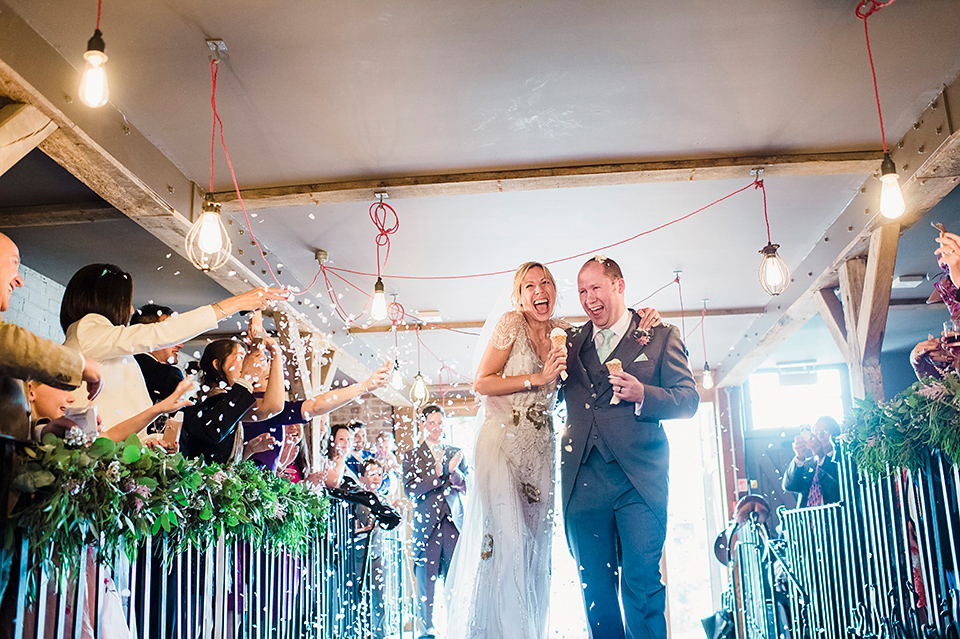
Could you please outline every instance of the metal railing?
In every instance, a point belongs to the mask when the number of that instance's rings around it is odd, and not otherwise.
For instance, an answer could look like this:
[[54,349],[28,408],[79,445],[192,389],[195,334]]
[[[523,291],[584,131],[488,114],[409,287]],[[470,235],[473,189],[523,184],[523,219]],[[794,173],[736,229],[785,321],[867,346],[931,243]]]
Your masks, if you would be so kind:
[[825,506],[778,511],[784,538],[770,541],[763,525],[755,519],[742,526],[734,550],[736,562],[731,581],[731,594],[738,637],[746,639],[836,638],[865,639],[960,639],[960,548],[958,544],[960,471],[939,453],[932,453],[917,472],[896,471],[878,480],[864,476],[841,449],[836,457],[840,466],[841,502]]
[[401,528],[380,532],[383,543],[376,553],[366,552],[367,535],[358,534],[352,505],[332,498],[327,533],[317,536],[301,554],[263,547],[244,541],[225,543],[222,537],[212,547],[174,552],[163,541],[147,540],[132,559],[118,558],[112,571],[96,560],[92,550],[84,554],[77,569],[64,572],[59,583],[51,583],[51,577],[36,567],[36,593],[28,592],[32,560],[26,540],[15,530],[11,579],[0,616],[0,638],[33,639],[52,637],[102,639],[151,637],[185,639],[345,638],[400,637],[404,627],[412,627],[413,599],[409,592],[409,562]]

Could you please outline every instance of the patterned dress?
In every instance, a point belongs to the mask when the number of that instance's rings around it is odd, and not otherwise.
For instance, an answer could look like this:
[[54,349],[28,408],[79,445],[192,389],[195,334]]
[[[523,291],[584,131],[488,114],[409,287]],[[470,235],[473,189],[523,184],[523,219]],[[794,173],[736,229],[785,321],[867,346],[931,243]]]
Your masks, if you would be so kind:
[[[468,498],[466,519],[454,560],[453,605],[448,634],[455,639],[500,637],[506,639],[536,639],[545,638],[550,580],[556,470],[556,438],[551,418],[557,389],[555,383],[507,395],[483,397],[484,417],[476,440],[474,493]],[[502,372],[505,376],[528,375],[542,371],[543,364],[535,353],[523,314],[513,311],[501,316],[490,343],[498,349],[510,351]],[[547,329],[570,326],[563,321],[551,319]]]

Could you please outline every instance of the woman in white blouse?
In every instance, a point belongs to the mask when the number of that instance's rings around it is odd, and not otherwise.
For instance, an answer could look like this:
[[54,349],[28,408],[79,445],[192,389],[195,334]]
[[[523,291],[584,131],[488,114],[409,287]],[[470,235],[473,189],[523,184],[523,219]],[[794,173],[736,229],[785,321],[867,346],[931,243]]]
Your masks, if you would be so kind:
[[115,265],[105,264],[92,264],[82,268],[72,277],[65,290],[60,313],[60,322],[66,335],[64,344],[100,363],[102,369],[103,391],[91,402],[84,392],[74,392],[75,407],[97,406],[101,435],[120,442],[134,432],[143,435],[145,427],[162,412],[186,404],[175,401],[184,390],[180,388],[168,399],[154,406],[146,387],[140,368],[132,356],[181,343],[216,327],[220,320],[242,310],[261,310],[271,301],[285,298],[284,289],[263,287],[150,324],[127,325],[133,313],[133,281],[130,275]]

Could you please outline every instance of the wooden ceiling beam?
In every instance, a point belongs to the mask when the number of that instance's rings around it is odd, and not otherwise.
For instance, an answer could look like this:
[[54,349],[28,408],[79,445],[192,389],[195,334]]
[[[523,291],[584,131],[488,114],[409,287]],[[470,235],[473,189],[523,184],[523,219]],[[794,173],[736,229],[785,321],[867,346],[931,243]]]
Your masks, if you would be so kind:
[[[544,189],[588,187],[661,182],[731,179],[748,179],[752,169],[762,168],[766,177],[809,175],[859,174],[876,172],[883,154],[878,150],[766,155],[748,155],[714,158],[674,159],[641,162],[613,163],[520,169],[514,169],[327,182],[240,190],[247,211],[340,202],[375,201],[377,193],[386,192],[391,199],[476,194]],[[214,199],[222,204],[224,211],[240,211],[235,191],[215,192]]]
[[[784,294],[771,300],[765,309],[717,368],[717,386],[739,385],[788,337],[797,331],[818,312],[820,290],[839,286],[839,271],[848,260],[867,255],[873,231],[888,221],[879,216],[879,181],[871,177],[866,179],[858,192],[801,263],[794,268],[791,287]],[[908,212],[897,221],[904,230],[911,226],[960,183],[960,76],[946,86],[918,117],[914,124],[890,150],[899,173]]]
[[20,103],[4,105],[0,110],[0,175],[2,175],[32,150],[57,128],[56,124],[32,105]]
[[[422,323],[408,322],[397,326],[397,331],[407,331],[416,329],[425,330],[463,330],[478,329],[483,327],[484,321],[463,321],[461,322],[448,322]],[[743,307],[741,308],[728,308],[706,309],[706,317],[725,317],[762,314],[764,307]],[[682,313],[678,310],[659,311],[663,319],[698,318],[702,316],[703,310],[687,310]],[[375,333],[390,332],[394,328],[389,324],[380,324],[367,327],[350,327],[349,332],[353,334]],[[589,319],[585,316],[576,316],[563,318],[572,324],[576,325],[585,323]]]
[[[56,49],[14,12],[0,10],[0,95],[14,102],[30,105],[54,124],[54,129],[37,147],[70,172],[99,196],[160,240],[176,253],[186,258],[185,237],[200,206],[197,188],[162,151],[127,121],[123,114],[111,104],[92,110],[66,92],[79,85],[79,74]],[[234,295],[266,283],[251,267],[233,255],[224,267],[206,274]],[[354,379],[366,379],[374,370],[342,351],[339,361],[340,370]],[[389,387],[376,391],[377,396],[394,405],[410,405],[409,400]],[[310,323],[291,303],[281,303],[281,308],[302,321]],[[303,282],[289,283],[307,288]]]
[[30,206],[0,208],[0,228],[14,228],[56,226],[126,219],[125,215],[114,207],[103,203],[92,203],[90,204],[65,204]]

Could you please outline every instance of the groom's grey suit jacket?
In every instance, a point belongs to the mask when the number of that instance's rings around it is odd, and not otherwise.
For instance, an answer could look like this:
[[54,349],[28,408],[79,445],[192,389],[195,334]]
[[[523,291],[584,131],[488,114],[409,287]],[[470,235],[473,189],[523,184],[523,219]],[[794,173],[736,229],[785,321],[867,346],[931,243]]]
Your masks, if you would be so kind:
[[649,342],[643,345],[644,336],[637,330],[639,317],[630,309],[632,317],[628,330],[608,359],[620,359],[624,370],[644,384],[645,394],[640,415],[635,415],[635,403],[622,401],[614,405],[609,404],[614,392],[605,365],[600,362],[594,344],[592,322],[568,330],[567,379],[562,388],[567,410],[567,427],[562,439],[562,496],[564,509],[568,505],[590,437],[601,437],[606,450],[615,458],[638,492],[663,522],[666,518],[669,449],[660,420],[692,417],[697,412],[699,397],[679,331],[675,326],[663,325],[650,329]]

